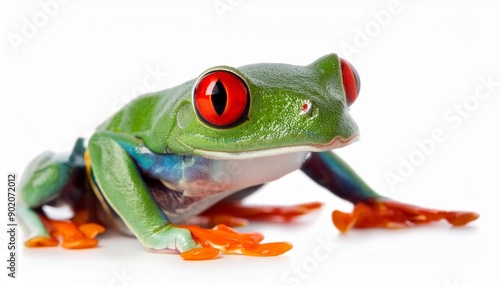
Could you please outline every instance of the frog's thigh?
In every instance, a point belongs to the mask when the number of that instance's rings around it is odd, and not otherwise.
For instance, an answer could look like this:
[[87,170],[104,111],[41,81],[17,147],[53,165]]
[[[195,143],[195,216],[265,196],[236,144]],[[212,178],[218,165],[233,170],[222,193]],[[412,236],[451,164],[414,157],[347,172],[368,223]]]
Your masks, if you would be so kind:
[[147,247],[149,243],[145,240],[159,229],[169,224],[167,218],[157,205],[142,178],[135,163],[126,151],[121,147],[120,143],[137,145],[141,142],[133,137],[121,134],[110,132],[98,132],[90,139],[89,146],[89,151],[92,169],[97,184],[103,195],[112,207],[124,221],[131,230],[143,244]]
[[18,204],[18,214],[27,237],[26,246],[54,246],[58,244],[57,240],[52,239],[40,217],[39,211],[32,209],[43,205],[55,199],[59,196],[66,185],[71,181],[72,169],[68,163],[69,156],[55,153],[47,151],[32,160],[24,172],[20,185],[20,194],[21,200]]
[[21,196],[24,203],[27,207],[38,207],[50,201],[59,196],[65,185],[69,182],[71,175],[71,169],[67,163],[67,156],[48,151],[41,154],[31,161],[24,173],[20,184]]

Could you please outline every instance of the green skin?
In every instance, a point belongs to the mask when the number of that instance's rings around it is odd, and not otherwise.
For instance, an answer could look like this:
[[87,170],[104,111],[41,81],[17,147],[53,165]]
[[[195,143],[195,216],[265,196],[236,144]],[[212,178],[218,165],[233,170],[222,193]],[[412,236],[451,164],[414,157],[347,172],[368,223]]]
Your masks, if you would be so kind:
[[[266,158],[304,158],[309,154],[309,162],[292,169],[302,168],[305,173],[332,192],[354,203],[380,197],[365,184],[337,157],[329,150],[357,141],[358,127],[349,115],[344,92],[339,57],[331,53],[306,66],[296,66],[281,64],[255,64],[238,68],[218,67],[209,70],[228,70],[238,75],[246,82],[250,96],[250,104],[247,120],[237,126],[225,128],[215,128],[206,124],[198,118],[193,105],[192,95],[196,79],[166,90],[144,95],[134,100],[98,127],[88,144],[93,177],[105,201],[146,248],[160,251],[176,249],[181,252],[197,247],[188,230],[174,227],[153,196],[142,171],[146,161],[144,154],[138,154],[139,150],[148,150],[156,159],[177,155],[202,157],[224,165],[232,161],[239,162],[242,166],[254,159],[269,163]],[[24,174],[21,189],[22,205],[19,213],[32,236],[50,236],[38,217],[39,207],[60,198],[68,188],[77,188],[74,177],[81,176],[84,165],[81,159],[84,149],[80,140],[71,156],[62,157],[53,153],[44,153],[32,162]],[[225,196],[236,193],[235,186],[224,188],[222,182],[213,180],[218,190],[203,190],[209,195],[225,193],[210,201],[208,206],[214,204]],[[247,184],[235,185],[241,190],[268,182],[270,179],[257,176]],[[277,177],[290,172],[285,165],[273,161],[270,167]],[[313,104],[311,110],[304,115],[299,112],[305,101]],[[329,170],[329,175],[324,175],[317,170],[321,168]],[[172,181],[172,186],[182,188],[180,181]],[[245,169],[246,175],[252,177],[252,171]],[[163,173],[174,172],[165,167]],[[332,176],[339,178],[334,182],[330,180]],[[209,174],[212,179],[218,174]]]

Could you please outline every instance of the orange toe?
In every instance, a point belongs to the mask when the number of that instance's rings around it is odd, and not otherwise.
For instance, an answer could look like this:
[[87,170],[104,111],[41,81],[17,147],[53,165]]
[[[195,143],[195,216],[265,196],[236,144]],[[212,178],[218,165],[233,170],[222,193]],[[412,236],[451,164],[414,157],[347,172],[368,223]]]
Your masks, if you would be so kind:
[[214,258],[219,255],[220,251],[220,250],[214,248],[208,247],[205,247],[201,248],[195,248],[188,251],[186,251],[180,254],[181,257],[186,260],[209,260]]
[[28,240],[24,243],[26,247],[51,247],[58,246],[60,242],[55,239],[42,236],[38,236]]
[[288,251],[293,247],[291,243],[285,242],[272,242],[274,243],[270,243],[258,244],[252,247],[249,247],[245,249],[243,249],[242,253],[246,255],[253,256],[277,256],[282,254]]
[[346,213],[335,210],[332,214],[332,220],[335,226],[343,233],[347,232],[350,228],[398,228],[424,224],[444,219],[454,226],[463,226],[479,217],[478,213],[468,212],[444,211],[419,207],[388,200],[375,200],[373,201],[357,203],[354,208],[352,213]]
[[479,214],[472,212],[456,212],[450,217],[445,219],[449,222],[449,223],[455,226],[462,226],[467,224],[470,222],[475,220],[479,218]]
[[240,254],[254,256],[275,256],[283,254],[292,248],[291,244],[287,242],[260,243],[265,237],[259,233],[240,233],[225,225],[218,225],[212,229],[205,229],[198,226],[190,225],[181,225],[177,226],[189,229],[195,241],[204,247],[203,249],[195,249],[182,253],[181,257],[188,260],[197,260],[210,259],[214,257],[221,251],[227,254]]
[[98,240],[96,239],[82,238],[80,239],[68,240],[62,241],[64,242],[60,245],[64,248],[69,249],[82,249],[93,248],[97,246],[98,244]]
[[88,223],[81,225],[77,228],[84,234],[85,237],[90,238],[94,238],[99,234],[104,232],[105,230],[106,229],[102,226],[98,224],[94,223]]
[[352,214],[346,213],[336,210],[332,212],[332,220],[335,226],[340,232],[344,233],[346,232],[354,226],[355,220],[353,220],[353,218]]

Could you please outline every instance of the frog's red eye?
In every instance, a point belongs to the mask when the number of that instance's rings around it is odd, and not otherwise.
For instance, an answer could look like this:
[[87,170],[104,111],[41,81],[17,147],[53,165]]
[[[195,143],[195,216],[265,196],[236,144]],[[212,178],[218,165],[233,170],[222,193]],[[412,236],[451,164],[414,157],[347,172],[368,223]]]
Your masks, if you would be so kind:
[[249,104],[249,97],[247,88],[245,82],[237,75],[228,71],[220,70],[205,74],[198,82],[194,90],[193,98],[195,109],[200,119],[214,127],[226,127],[233,126],[245,120],[248,112]]
[[359,93],[360,87],[360,80],[358,74],[352,65],[344,59],[340,59],[341,63],[341,67],[343,80],[343,84],[347,103],[349,107],[356,99]]

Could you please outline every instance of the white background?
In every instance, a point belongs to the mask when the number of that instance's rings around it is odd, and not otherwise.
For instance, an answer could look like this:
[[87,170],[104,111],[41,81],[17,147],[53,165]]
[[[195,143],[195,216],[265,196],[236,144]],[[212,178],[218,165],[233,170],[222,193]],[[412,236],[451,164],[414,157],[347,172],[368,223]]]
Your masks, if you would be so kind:
[[[404,230],[366,230],[340,235],[330,221],[332,209],[351,210],[351,205],[329,194],[298,172],[268,186],[248,201],[259,203],[295,203],[318,200],[326,202],[323,210],[292,225],[252,224],[242,230],[264,232],[268,241],[290,240],[295,247],[283,256],[272,258],[225,256],[214,261],[184,262],[176,255],[162,255],[145,252],[137,240],[110,233],[102,237],[100,247],[92,250],[72,251],[60,249],[21,249],[18,255],[18,279],[6,279],[7,239],[5,225],[0,233],[0,277],[10,285],[192,285],[196,283],[210,285],[361,285],[500,286],[499,262],[500,248],[498,193],[499,159],[500,55],[498,1],[443,1],[437,4],[431,2],[349,1],[307,3],[303,1],[202,1],[189,5],[178,2],[142,1],[94,1],[49,5],[52,1],[3,1],[0,5],[2,29],[0,70],[1,74],[1,171],[4,189],[0,206],[0,221],[6,225],[6,173],[15,172],[21,175],[29,160],[44,150],[69,151],[78,135],[88,137],[96,126],[141,90],[152,91],[174,86],[197,76],[208,67],[222,64],[236,66],[261,62],[279,62],[304,65],[330,52],[337,52],[357,67],[362,83],[360,96],[350,110],[361,129],[362,141],[338,151],[377,191],[398,200],[435,208],[473,210],[481,213],[481,219],[464,228],[452,228],[444,223]],[[401,161],[412,157],[415,165],[392,189],[386,178],[388,172],[397,175]],[[427,141],[437,129],[445,138],[422,157],[417,142]],[[480,79],[490,77],[497,84],[487,98],[477,99],[476,89],[486,95]],[[158,80],[150,80],[150,70],[160,70]],[[467,114],[459,115],[453,109],[464,107]]]

